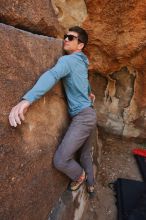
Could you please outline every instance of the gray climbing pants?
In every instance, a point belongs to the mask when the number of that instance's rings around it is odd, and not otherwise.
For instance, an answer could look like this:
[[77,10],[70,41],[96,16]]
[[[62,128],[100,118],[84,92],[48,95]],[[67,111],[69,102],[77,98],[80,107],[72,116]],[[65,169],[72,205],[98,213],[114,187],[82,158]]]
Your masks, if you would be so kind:
[[[74,181],[75,181],[79,178],[82,173],[84,168],[87,175],[87,181],[88,185],[92,185],[94,184],[94,180],[93,167],[91,154],[90,150],[91,146],[91,134],[96,125],[96,114],[95,110],[91,107],[87,107],[75,116],[73,117],[70,125],[65,135],[54,156],[54,164],[57,169],[64,173]],[[75,154],[78,150],[80,153],[80,162],[75,161]]]

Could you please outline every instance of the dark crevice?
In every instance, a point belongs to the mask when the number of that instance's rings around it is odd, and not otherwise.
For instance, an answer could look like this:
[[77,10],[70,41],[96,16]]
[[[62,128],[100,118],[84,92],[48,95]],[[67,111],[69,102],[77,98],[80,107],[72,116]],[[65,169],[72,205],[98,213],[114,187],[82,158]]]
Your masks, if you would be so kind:
[[0,23],[11,26],[18,29],[29,32],[33,34],[41,35],[49,37],[53,37],[56,38],[58,33],[57,32],[57,31],[54,26],[46,26],[48,25],[44,23],[46,22],[40,21],[37,25],[31,24],[31,22],[25,20],[24,22],[24,26],[23,24],[15,24],[15,21],[12,22],[7,20],[8,19],[2,18],[0,16]]
[[[128,86],[132,89],[129,91],[127,91],[127,93],[126,97],[128,97],[124,105],[121,101],[121,107],[127,108],[130,104],[132,98],[134,94],[134,90],[135,78],[137,77],[131,74],[130,73],[127,67],[122,67],[120,71],[115,72],[111,75],[109,76],[113,79],[116,80],[116,88],[117,88],[116,90],[115,97],[122,100],[120,96],[122,90],[123,92],[123,97],[125,93]],[[127,77],[127,82],[126,84],[128,85],[125,85],[124,80],[122,84],[122,77],[123,75],[123,79],[129,75],[129,77]],[[125,77],[124,76],[125,74]]]

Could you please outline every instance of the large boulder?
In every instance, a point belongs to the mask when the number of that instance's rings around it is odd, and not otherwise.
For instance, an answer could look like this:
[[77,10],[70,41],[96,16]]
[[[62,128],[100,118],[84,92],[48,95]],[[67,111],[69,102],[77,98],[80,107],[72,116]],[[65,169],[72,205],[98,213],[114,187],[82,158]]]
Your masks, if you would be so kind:
[[31,106],[27,113],[24,123],[16,128],[12,128],[8,122],[8,116],[11,109],[21,98],[24,93],[30,89],[39,75],[54,65],[57,60],[62,54],[62,41],[55,39],[28,33],[6,25],[0,24],[0,46],[1,50],[0,69],[0,84],[1,92],[0,101],[1,105],[0,118],[0,154],[1,161],[0,170],[1,176],[0,187],[1,191],[0,202],[1,206],[0,211],[0,219],[16,219],[14,220],[27,219],[31,220],[38,219],[47,219],[48,214],[66,187],[68,182],[67,178],[54,169],[52,162],[52,158],[55,150],[61,139],[67,127],[69,120],[64,95],[61,84],[57,84],[54,88],[38,101]]
[[146,57],[146,24],[145,20],[146,8],[146,0],[141,1],[135,0],[123,1],[109,0],[111,1],[103,0],[105,1],[96,0],[92,1],[90,0],[86,0],[86,4],[88,13],[88,17],[84,22],[83,27],[89,32],[89,43],[86,52],[88,54],[90,61],[91,83],[96,94],[96,104],[99,125],[112,133],[123,135],[129,137],[145,138],[146,126],[146,88],[145,83],[146,73],[146,67],[145,63]]
[[96,101],[95,105],[97,109],[98,123],[103,128],[112,133],[129,137],[145,138],[146,124],[146,96],[145,75],[146,67],[145,63],[146,57],[146,51],[145,47],[146,43],[146,27],[145,23],[146,5],[146,0],[140,1],[136,0],[122,1],[113,0],[107,1],[108,0],[99,1],[101,0],[69,1],[63,1],[53,0],[52,5],[60,23],[65,29],[73,25],[79,25],[86,29],[89,35],[89,42],[85,51],[90,60],[90,64],[89,68],[90,72],[91,85],[96,96]]
[[131,65],[136,68],[142,67],[144,64],[145,57],[144,53],[145,49],[146,35],[145,16],[146,10],[146,0],[132,0],[126,1],[118,0],[109,0],[111,1],[103,0],[104,1],[96,0],[86,0],[86,4],[88,13],[88,16],[84,23],[84,27],[88,31],[89,37],[89,45],[87,49],[88,54],[91,59],[90,69],[97,70],[102,73],[107,74],[114,72],[120,69],[125,66]]
[[97,110],[97,122],[99,126],[104,128],[108,132],[130,138],[130,137],[134,138],[145,139],[146,125],[146,114],[145,89],[144,87],[145,83],[143,82],[145,77],[144,75],[140,74],[132,68],[123,67],[118,71],[111,74],[106,77],[102,74],[98,72],[94,72],[90,74],[90,79],[92,87],[93,92],[96,96],[95,107]]
[[3,23],[11,25],[16,27],[20,29],[27,30],[31,32],[45,35],[50,36],[56,37],[59,35],[61,35],[61,31],[62,29],[58,22],[57,17],[51,3],[51,0],[10,0],[4,1],[6,0],[0,0],[0,21]]
[[62,1],[58,0],[52,0],[52,5],[59,22],[61,26],[67,30],[69,27],[79,25],[77,26],[81,26],[83,22],[87,18],[88,14],[87,13],[87,9],[86,4],[84,0],[69,0],[71,1],[65,0]]

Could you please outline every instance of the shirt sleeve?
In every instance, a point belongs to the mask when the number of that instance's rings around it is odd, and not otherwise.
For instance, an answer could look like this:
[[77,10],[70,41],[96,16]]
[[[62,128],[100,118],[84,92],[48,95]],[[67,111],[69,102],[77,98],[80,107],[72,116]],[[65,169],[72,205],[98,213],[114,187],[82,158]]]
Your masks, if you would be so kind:
[[61,57],[58,61],[56,65],[51,69],[47,71],[43,74],[41,76],[31,90],[30,90],[21,98],[27,100],[31,103],[38,99],[51,89],[60,79],[68,75],[70,71],[69,65],[67,61],[64,57]]

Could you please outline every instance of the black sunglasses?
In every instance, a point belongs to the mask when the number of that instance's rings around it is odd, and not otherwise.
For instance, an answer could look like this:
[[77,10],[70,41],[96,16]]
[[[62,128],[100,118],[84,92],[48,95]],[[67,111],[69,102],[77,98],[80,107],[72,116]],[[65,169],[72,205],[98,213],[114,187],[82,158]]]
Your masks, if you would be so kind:
[[73,41],[75,39],[79,39],[77,40],[81,41],[78,37],[70,34],[65,34],[64,37],[64,41],[67,37],[69,41]]

